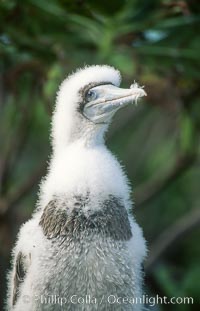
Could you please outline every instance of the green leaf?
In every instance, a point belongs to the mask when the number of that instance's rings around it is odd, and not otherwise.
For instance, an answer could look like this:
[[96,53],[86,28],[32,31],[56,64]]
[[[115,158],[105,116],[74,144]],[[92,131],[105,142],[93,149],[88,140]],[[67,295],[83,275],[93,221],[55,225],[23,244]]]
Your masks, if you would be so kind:
[[187,114],[183,114],[180,122],[181,122],[180,143],[181,150],[184,152],[190,151],[193,145],[194,132],[194,128],[193,123],[191,119]]

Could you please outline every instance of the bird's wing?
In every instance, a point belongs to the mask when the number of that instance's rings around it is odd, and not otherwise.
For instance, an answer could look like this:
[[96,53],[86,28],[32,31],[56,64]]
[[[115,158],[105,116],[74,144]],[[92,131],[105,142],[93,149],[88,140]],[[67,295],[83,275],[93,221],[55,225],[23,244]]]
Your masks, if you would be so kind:
[[[49,202],[42,213],[39,224],[42,228],[43,232],[47,239],[60,238],[65,238],[67,237],[72,239],[76,238],[79,239],[80,235],[84,232],[91,235],[98,234],[110,237],[115,240],[129,240],[132,236],[131,230],[128,218],[128,214],[124,205],[119,198],[110,195],[108,199],[104,200],[101,204],[99,210],[94,211],[84,208],[89,206],[88,197],[84,197],[78,196],[73,198],[73,204],[67,201],[65,201],[62,205],[57,198]],[[71,210],[67,207],[71,205]]]
[[20,251],[17,256],[16,259],[14,269],[14,278],[13,283],[14,281],[12,302],[13,306],[15,305],[19,296],[19,290],[21,285],[24,281],[27,272],[27,268],[26,264],[27,260],[27,256],[25,255]]

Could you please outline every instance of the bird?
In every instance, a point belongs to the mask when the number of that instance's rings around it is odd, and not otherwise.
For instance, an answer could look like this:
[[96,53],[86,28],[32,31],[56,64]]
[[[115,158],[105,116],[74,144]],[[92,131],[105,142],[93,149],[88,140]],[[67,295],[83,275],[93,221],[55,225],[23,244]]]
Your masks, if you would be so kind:
[[121,78],[120,72],[112,66],[106,65],[91,65],[78,69],[67,77],[60,85],[52,118],[52,128],[51,133],[52,151],[48,166],[47,174],[42,178],[36,207],[31,218],[20,228],[15,247],[12,252],[12,266],[8,276],[8,290],[6,308],[10,311],[54,311],[61,310],[78,311],[133,310],[138,311],[143,310],[143,303],[135,301],[143,295],[143,274],[142,267],[146,254],[146,242],[141,228],[137,223],[132,213],[131,187],[123,167],[115,156],[110,152],[105,143],[105,135],[116,112],[146,95],[144,89],[134,82],[129,89],[120,88]]

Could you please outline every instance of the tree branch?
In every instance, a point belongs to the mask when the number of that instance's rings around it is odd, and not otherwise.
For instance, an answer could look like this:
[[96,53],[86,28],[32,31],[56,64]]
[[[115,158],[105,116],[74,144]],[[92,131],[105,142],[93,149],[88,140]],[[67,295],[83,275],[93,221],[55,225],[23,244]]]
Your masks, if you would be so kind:
[[9,193],[5,196],[7,197],[2,197],[0,200],[0,217],[4,217],[10,210],[13,206],[17,204],[33,187],[42,177],[45,174],[46,170],[46,163],[44,162],[39,168],[39,169],[35,171],[35,173],[28,178],[25,182],[21,184],[17,190],[12,193]]
[[150,248],[150,254],[146,263],[145,268],[147,272],[153,269],[153,268],[160,258],[162,256],[171,248],[177,243],[185,237],[190,232],[196,228],[199,227],[200,223],[200,209],[196,208],[180,218],[180,219],[168,228],[162,233],[160,235]]
[[134,194],[136,205],[136,207],[139,208],[147,203],[148,203],[154,199],[157,195],[161,193],[173,182],[178,178],[188,169],[193,165],[196,159],[196,155],[192,154],[181,156],[178,158],[173,168],[170,170],[165,178],[160,180],[147,182],[147,183],[139,187],[137,190],[137,187]]

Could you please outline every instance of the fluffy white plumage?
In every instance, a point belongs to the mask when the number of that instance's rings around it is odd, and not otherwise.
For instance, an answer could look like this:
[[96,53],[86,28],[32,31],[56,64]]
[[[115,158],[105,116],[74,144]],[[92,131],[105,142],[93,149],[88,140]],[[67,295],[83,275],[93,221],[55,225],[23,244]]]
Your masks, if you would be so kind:
[[[124,304],[125,305],[110,304],[106,301],[100,301],[102,297],[107,298],[110,294],[132,298],[141,295],[142,282],[141,271],[141,265],[146,253],[145,241],[140,228],[129,213],[131,206],[129,185],[123,169],[117,160],[104,145],[104,134],[109,124],[95,124],[84,117],[77,109],[82,99],[80,89],[91,83],[111,83],[118,87],[121,80],[120,73],[112,67],[106,66],[91,66],[80,70],[68,77],[62,84],[58,93],[52,126],[53,153],[48,172],[41,185],[38,207],[31,220],[24,224],[21,229],[13,253],[13,268],[9,275],[8,304],[8,309],[13,311],[70,310],[142,310],[142,305]],[[110,228],[102,233],[100,229],[95,227],[97,234],[91,231],[87,234],[87,229],[75,228],[79,235],[77,240],[72,236],[48,236],[48,224],[54,234],[59,225],[60,211],[73,214],[76,205],[80,203],[77,198],[86,198],[82,207],[82,216],[85,221],[105,210],[105,201],[111,203],[112,207],[119,206],[119,215],[121,206],[127,211],[132,236],[125,238],[122,232],[122,239],[118,238],[117,227],[111,219]],[[97,304],[74,304],[69,301],[72,295],[82,296],[89,295],[97,300]],[[47,216],[45,226],[41,226],[41,218],[45,213],[45,209],[56,197],[55,206],[60,209],[53,220],[54,211]],[[64,305],[48,303],[44,303],[45,297],[50,299],[52,294],[68,300]],[[22,281],[16,279],[17,268],[16,264],[19,260],[19,254],[22,254],[22,268],[24,275]],[[97,226],[103,226],[103,222],[97,221]],[[119,198],[119,205],[116,200],[111,198]],[[108,210],[110,205],[106,203],[106,207]],[[113,220],[115,224],[115,214]],[[16,283],[18,286],[16,293]]]
[[[115,85],[119,87],[121,80],[120,72],[116,70],[109,66],[103,65],[105,66],[95,66],[85,67],[84,70],[80,69],[65,79],[62,83],[60,87],[59,91],[57,95],[57,103],[53,118],[52,127],[52,134],[54,150],[58,151],[67,145],[74,136],[79,136],[82,141],[84,137],[79,131],[82,126],[82,121],[78,117],[76,113],[76,109],[80,98],[78,91],[83,87],[89,83],[94,82],[111,81]],[[91,129],[88,123],[85,121],[85,129],[89,128],[88,129],[88,135]]]

